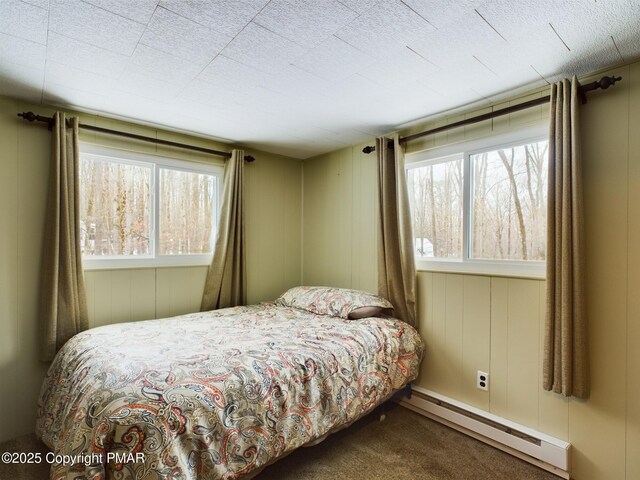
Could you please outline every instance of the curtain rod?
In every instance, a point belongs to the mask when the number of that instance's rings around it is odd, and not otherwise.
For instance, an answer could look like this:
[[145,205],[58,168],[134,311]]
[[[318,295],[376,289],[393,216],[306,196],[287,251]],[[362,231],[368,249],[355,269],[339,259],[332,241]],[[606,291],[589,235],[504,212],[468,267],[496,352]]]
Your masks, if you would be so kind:
[[[220,156],[226,158],[231,158],[231,152],[222,151],[181,143],[119,131],[80,123],[79,126],[80,129],[88,130],[110,135],[119,136],[136,140],[152,143],[210,154]],[[47,123],[50,130],[52,126],[53,118],[39,115],[32,112],[24,112],[16,114],[29,122],[38,122]],[[244,160],[249,163],[255,161],[254,157],[250,155],[245,155]]]
[[[550,95],[490,112],[446,125],[399,138],[399,142],[406,142],[451,129],[475,123],[501,116],[550,102]],[[578,91],[583,104],[587,102],[586,92],[599,89],[605,90],[622,79],[622,77],[608,76],[604,76],[599,80],[579,87]],[[367,154],[372,153],[377,148],[374,146],[365,146],[362,151]],[[393,141],[388,141],[388,148],[393,148]]]

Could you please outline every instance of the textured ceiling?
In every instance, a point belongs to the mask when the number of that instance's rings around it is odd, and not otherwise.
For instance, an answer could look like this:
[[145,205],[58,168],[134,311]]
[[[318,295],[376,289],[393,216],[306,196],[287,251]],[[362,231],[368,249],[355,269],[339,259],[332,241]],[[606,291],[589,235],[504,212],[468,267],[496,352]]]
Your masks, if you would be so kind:
[[508,0],[486,1],[462,0],[289,0],[0,0],[0,93],[32,101],[65,106],[122,117],[227,140],[286,155],[304,158],[365,140],[412,121],[467,104],[492,103],[507,91],[543,86],[564,75],[583,74],[640,56],[640,0]]

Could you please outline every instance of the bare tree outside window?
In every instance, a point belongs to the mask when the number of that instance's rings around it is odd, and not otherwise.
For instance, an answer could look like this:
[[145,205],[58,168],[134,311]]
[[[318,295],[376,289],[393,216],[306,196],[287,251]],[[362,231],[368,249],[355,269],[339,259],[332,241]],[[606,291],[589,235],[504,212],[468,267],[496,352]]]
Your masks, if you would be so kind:
[[[469,252],[469,259],[487,260],[544,261],[546,254],[546,221],[548,142],[545,140],[511,146],[469,155],[460,154],[433,160],[428,163],[413,167],[409,164],[407,170],[407,179],[412,215],[415,250],[416,258],[460,260],[466,259],[465,251]],[[469,175],[470,199],[469,212],[465,212],[464,195],[464,175]],[[469,219],[469,231],[464,239],[463,223],[466,215]],[[469,161],[465,168],[465,157]]]
[[407,181],[412,213],[415,253],[417,257],[435,258],[458,259],[462,258],[463,187],[463,161],[462,156],[448,161],[412,168],[407,171]]
[[217,208],[218,174],[189,169],[187,165],[183,168],[123,159],[109,156],[82,153],[80,161],[80,205],[81,249],[84,256],[90,259],[158,258],[162,256],[210,255],[212,251],[213,236],[217,227]]
[[215,221],[215,208],[216,178],[211,175],[165,169],[160,169],[160,177],[159,220],[160,226],[159,255],[210,254],[212,251],[212,237]]
[[502,259],[544,261],[546,250],[546,224],[547,164],[548,142],[543,141],[470,155],[472,176],[472,220],[471,257],[481,259]]
[[80,205],[81,249],[84,256],[144,256],[150,254],[151,219],[150,214],[150,190],[152,167],[106,161],[83,155],[80,164]]

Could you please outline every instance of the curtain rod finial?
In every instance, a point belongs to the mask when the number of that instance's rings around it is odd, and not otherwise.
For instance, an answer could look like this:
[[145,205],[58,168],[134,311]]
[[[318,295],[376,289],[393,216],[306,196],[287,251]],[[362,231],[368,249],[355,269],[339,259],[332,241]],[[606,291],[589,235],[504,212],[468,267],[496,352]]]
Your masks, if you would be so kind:
[[368,154],[372,153],[377,148],[374,146],[365,146],[362,150],[363,153]]
[[613,76],[605,76],[597,83],[599,83],[599,87],[604,90],[615,84],[617,82],[622,80],[622,77],[618,76],[619,77]]
[[18,113],[17,116],[22,118],[27,121],[32,122],[40,122],[47,123],[49,130],[52,130],[53,122],[53,117],[47,117],[36,114],[30,111],[26,112]]
[[21,112],[23,113],[18,113],[17,116],[21,117],[26,120],[30,122],[36,121],[37,117],[37,115],[32,112]]

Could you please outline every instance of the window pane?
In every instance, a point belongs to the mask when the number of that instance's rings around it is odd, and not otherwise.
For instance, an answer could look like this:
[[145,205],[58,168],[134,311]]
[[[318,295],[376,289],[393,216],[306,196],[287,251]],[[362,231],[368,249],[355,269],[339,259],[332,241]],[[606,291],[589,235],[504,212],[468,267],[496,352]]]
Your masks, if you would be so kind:
[[83,154],[80,164],[80,212],[81,246],[82,254],[90,256],[117,256],[150,255],[150,187],[152,170],[150,166],[119,163]]
[[416,257],[461,259],[462,255],[463,161],[461,156],[445,162],[408,169],[407,174],[408,190],[411,205],[415,250]]
[[212,253],[213,234],[216,220],[215,205],[217,187],[216,177],[212,175],[166,169],[160,169],[159,216],[159,255],[208,254]]
[[544,261],[546,251],[547,160],[548,141],[534,143],[512,147],[471,155],[473,205],[471,238],[472,240],[471,257],[481,259],[503,259]]

